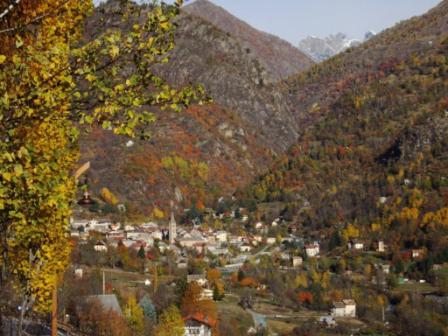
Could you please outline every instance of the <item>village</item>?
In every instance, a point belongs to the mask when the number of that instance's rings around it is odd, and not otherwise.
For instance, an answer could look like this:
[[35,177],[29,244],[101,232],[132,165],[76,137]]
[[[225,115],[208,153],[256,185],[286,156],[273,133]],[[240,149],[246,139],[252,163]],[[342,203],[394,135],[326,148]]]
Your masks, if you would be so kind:
[[[225,312],[227,318],[237,318],[240,334],[273,335],[294,331],[302,325],[326,330],[331,334],[341,330],[360,331],[373,321],[382,328],[388,329],[387,315],[392,315],[393,309],[385,297],[388,290],[396,290],[401,286],[413,286],[415,291],[432,292],[432,287],[423,279],[406,279],[388,259],[387,246],[383,240],[369,241],[350,239],[345,246],[330,249],[328,241],[301,236],[299,227],[277,217],[268,222],[254,221],[248,209],[239,207],[222,212],[207,208],[202,211],[201,217],[191,218],[183,225],[178,224],[173,209],[168,220],[155,220],[139,224],[121,224],[106,218],[71,219],[71,236],[76,242],[79,255],[86,255],[73,261],[72,271],[77,279],[99,266],[102,284],[100,292],[90,296],[102,303],[104,309],[111,309],[123,315],[114,287],[131,287],[140,292],[140,300],[153,302],[161,286],[169,285],[176,286],[181,278],[187,286],[193,283],[200,288],[200,300],[217,302],[218,312]],[[185,335],[210,335],[217,322],[216,317],[211,317],[202,312],[183,316]],[[364,294],[380,298],[377,303],[361,306],[361,317],[356,303]],[[411,261],[423,260],[425,253],[424,249],[409,251]],[[179,211],[184,220],[191,209]],[[119,274],[136,274],[130,280]],[[243,314],[247,315],[244,323],[238,320]],[[210,222],[221,223],[218,227],[211,227]],[[124,250],[128,257],[123,258]]]

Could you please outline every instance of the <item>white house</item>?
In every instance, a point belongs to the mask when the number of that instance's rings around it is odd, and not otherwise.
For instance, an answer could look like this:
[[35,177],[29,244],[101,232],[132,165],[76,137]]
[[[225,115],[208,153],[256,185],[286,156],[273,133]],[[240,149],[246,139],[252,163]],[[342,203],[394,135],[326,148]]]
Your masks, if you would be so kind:
[[204,274],[189,274],[191,275],[187,275],[187,283],[193,282],[193,281],[198,283],[201,286],[205,286],[208,282]]
[[184,336],[212,336],[212,329],[217,322],[200,313],[195,314],[184,318],[184,325],[185,331]]
[[276,238],[274,237],[270,237],[266,238],[266,243],[270,245],[275,244],[276,242]]
[[356,317],[356,304],[354,300],[350,299],[346,299],[341,301],[335,302],[333,303],[333,307],[331,310],[331,315],[335,317]]
[[319,322],[323,324],[328,327],[332,327],[336,326],[336,322],[333,317],[334,316],[323,316],[319,318]]
[[75,269],[74,272],[75,277],[79,279],[83,277],[83,268],[78,267],[78,268]]
[[385,244],[383,240],[380,240],[378,241],[377,252],[385,252],[385,248],[386,248]]
[[240,252],[249,252],[253,249],[252,248],[250,245],[244,244],[245,245],[241,245],[240,248]]
[[216,241],[221,242],[227,242],[227,232],[225,231],[217,231],[215,234]]
[[364,244],[363,242],[358,240],[355,240],[348,243],[348,248],[350,249],[359,250],[363,250],[364,248]]
[[261,243],[263,239],[264,238],[260,235],[257,235],[253,236],[253,239],[259,243]]
[[213,290],[204,288],[201,293],[200,299],[203,300],[213,300]]
[[315,242],[311,244],[307,244],[305,247],[305,251],[307,256],[310,257],[316,257],[320,252],[320,247],[318,242]]
[[94,250],[98,252],[107,252],[108,249],[107,248],[106,244],[102,241],[98,241],[94,246]]
[[303,262],[303,258],[299,256],[293,256],[292,259],[292,265],[293,267],[297,267],[301,266]]
[[157,229],[157,231],[156,229],[153,233],[152,231],[152,238],[155,240],[162,240],[163,236],[162,231]]
[[262,229],[264,225],[263,224],[262,222],[257,222],[255,225],[255,229],[258,229],[256,230],[261,229]]

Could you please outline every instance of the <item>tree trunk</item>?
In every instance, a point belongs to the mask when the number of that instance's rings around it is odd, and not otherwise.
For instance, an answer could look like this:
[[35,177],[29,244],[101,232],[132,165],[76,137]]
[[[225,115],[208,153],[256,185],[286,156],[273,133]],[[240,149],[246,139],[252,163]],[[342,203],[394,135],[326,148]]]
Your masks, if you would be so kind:
[[57,336],[57,287],[55,287],[54,291],[53,289],[52,300],[52,305],[51,324],[51,336]]
[[27,307],[27,300],[26,296],[22,302],[22,303],[20,311],[19,321],[18,330],[17,332],[18,336],[22,336],[23,334],[23,323],[25,314]]

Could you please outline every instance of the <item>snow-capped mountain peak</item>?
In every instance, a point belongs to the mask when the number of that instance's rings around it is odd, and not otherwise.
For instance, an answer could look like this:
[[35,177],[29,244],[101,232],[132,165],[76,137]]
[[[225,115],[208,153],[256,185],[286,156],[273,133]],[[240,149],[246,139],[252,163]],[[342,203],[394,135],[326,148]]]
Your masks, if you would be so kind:
[[333,34],[323,38],[313,36],[309,36],[301,41],[298,46],[299,49],[307,54],[312,57],[315,61],[320,62],[325,60],[339,53],[344,51],[349,48],[354,47],[369,39],[376,34],[372,31],[370,31],[365,34],[365,37],[363,41],[357,39],[353,39],[349,38],[346,34],[342,33]]

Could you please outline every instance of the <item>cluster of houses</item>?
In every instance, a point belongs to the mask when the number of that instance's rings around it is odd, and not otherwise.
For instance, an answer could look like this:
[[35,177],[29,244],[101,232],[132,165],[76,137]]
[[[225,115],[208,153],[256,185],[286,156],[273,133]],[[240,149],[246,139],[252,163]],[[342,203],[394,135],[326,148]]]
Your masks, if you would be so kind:
[[[284,238],[268,237],[259,232],[253,234],[233,235],[224,230],[203,229],[196,226],[188,230],[186,228],[177,226],[173,214],[167,226],[163,227],[154,222],[145,223],[140,225],[121,225],[105,219],[101,220],[97,219],[85,220],[71,219],[71,235],[85,241],[93,237],[98,237],[99,232],[104,239],[98,240],[94,246],[96,252],[107,252],[109,246],[116,247],[121,243],[128,248],[138,250],[144,248],[147,253],[157,242],[157,246],[161,253],[169,250],[174,252],[178,257],[178,268],[187,268],[186,251],[194,251],[199,254],[205,255],[207,253],[221,257],[226,257],[230,267],[239,267],[247,260],[254,249],[263,245],[268,247],[279,242],[289,242],[298,241],[303,245],[301,240],[293,236]],[[284,252],[281,257],[289,261],[293,267],[301,266],[303,259],[299,256],[291,256]],[[310,257],[317,256],[319,252],[319,243],[315,243],[305,247],[306,254]],[[260,228],[265,228],[265,224],[257,223]]]

